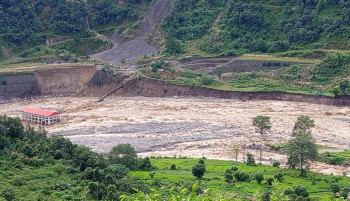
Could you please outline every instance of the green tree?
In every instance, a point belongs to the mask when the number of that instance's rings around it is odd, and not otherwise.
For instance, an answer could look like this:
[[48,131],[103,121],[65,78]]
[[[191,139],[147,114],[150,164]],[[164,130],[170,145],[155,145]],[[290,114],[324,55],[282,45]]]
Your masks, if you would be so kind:
[[180,43],[175,37],[169,35],[166,37],[165,48],[166,46],[166,51],[171,54],[179,54],[183,53],[182,47]]
[[148,171],[152,169],[152,165],[150,160],[149,157],[144,158],[142,161],[141,161],[139,169],[141,170]]
[[120,144],[116,146],[112,148],[112,149],[109,153],[110,157],[111,155],[118,156],[124,156],[137,157],[137,153],[133,147],[129,144]]
[[266,116],[258,116],[254,118],[253,119],[253,126],[257,127],[257,131],[261,134],[264,134],[267,130],[271,129],[271,126],[270,117]]
[[350,192],[350,188],[348,187],[344,187],[341,193],[341,196],[345,199],[347,199]]
[[286,146],[286,152],[291,159],[292,157],[295,161],[295,163],[298,163],[300,171],[300,176],[304,176],[306,175],[306,171],[304,170],[304,166],[307,164],[309,160],[314,160],[316,159],[318,155],[317,151],[317,147],[315,143],[315,139],[313,137],[310,132],[302,132],[299,134],[294,138],[288,141],[288,142]]
[[292,134],[292,136],[295,136],[301,133],[310,132],[311,128],[313,128],[315,126],[314,121],[310,117],[306,115],[303,115],[298,117],[293,129]]
[[339,83],[339,88],[343,94],[347,94],[346,93],[350,86],[350,84],[348,80],[341,80]]
[[336,193],[340,192],[340,188],[338,184],[331,184],[331,189],[334,194],[334,197],[336,197]]
[[264,180],[264,177],[262,173],[256,173],[254,176],[254,177],[259,184]]
[[104,174],[107,175],[111,175],[114,180],[119,179],[125,178],[128,174],[129,170],[125,165],[117,164],[112,164],[114,165],[110,165],[104,170]]
[[199,179],[201,179],[204,175],[204,174],[206,171],[205,165],[203,164],[197,163],[199,164],[194,165],[192,168],[192,174]]
[[249,153],[247,155],[247,165],[252,166],[256,166],[255,159],[254,160],[254,155]]

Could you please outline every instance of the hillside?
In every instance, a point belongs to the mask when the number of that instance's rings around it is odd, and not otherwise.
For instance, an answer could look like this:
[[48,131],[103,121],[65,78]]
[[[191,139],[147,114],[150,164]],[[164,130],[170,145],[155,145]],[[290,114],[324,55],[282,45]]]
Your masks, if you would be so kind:
[[[346,1],[308,0],[270,0],[266,1],[252,0],[247,1],[233,0],[220,0],[216,1],[194,0],[187,1],[177,1],[173,12],[163,24],[162,27],[166,32],[167,44],[165,52],[172,54],[180,54],[209,56],[228,55],[233,55],[245,53],[275,53],[293,51],[293,54],[301,54],[302,51],[313,49],[336,49],[349,50],[350,46],[349,42],[350,24],[350,2]],[[177,48],[173,48],[173,44],[178,44]]]
[[137,30],[138,22],[149,8],[151,4],[151,0],[122,0],[118,1],[108,0],[91,0],[87,1],[77,0],[72,1],[64,0],[57,1],[53,0],[46,1],[42,0],[28,1],[30,0],[24,0],[14,1],[6,0],[0,2],[0,25],[2,28],[0,31],[0,61],[17,55],[23,58],[34,56],[35,57],[42,57],[56,54],[51,50],[65,50],[78,55],[87,55],[111,48],[112,42],[101,34],[110,37],[115,34],[126,38],[132,38]]

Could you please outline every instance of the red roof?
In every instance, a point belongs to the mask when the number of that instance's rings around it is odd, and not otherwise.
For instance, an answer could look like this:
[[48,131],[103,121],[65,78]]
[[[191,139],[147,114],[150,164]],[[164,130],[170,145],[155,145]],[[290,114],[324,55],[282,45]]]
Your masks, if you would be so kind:
[[56,111],[45,110],[41,109],[30,108],[26,108],[21,111],[23,112],[37,115],[49,117],[59,115],[60,113]]

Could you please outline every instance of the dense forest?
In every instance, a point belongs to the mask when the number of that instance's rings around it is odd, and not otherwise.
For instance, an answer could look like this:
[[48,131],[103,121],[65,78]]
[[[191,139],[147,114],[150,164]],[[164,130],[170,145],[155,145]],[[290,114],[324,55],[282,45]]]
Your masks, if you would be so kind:
[[[271,0],[267,1],[253,0],[246,1],[234,0],[227,1],[223,0],[216,1],[196,0],[190,0],[188,1],[177,1],[173,12],[163,24],[163,28],[167,33],[169,38],[178,40],[180,46],[182,43],[183,52],[190,54],[196,54],[203,53],[209,55],[230,55],[253,52],[262,53],[269,53],[284,52],[289,50],[322,49],[348,49],[349,45],[348,41],[350,33],[350,2],[345,0]],[[222,13],[221,18],[218,18],[220,10]],[[213,22],[217,20],[216,24]]]
[[77,146],[61,136],[54,136],[48,138],[46,132],[40,129],[36,131],[30,127],[24,127],[19,118],[13,118],[0,115],[0,196],[6,200],[102,200],[118,200],[120,195],[125,194],[137,193],[136,189],[141,192],[150,193],[150,188],[149,184],[127,177],[129,170],[151,170],[152,166],[149,159],[138,159],[135,150],[129,145],[120,145],[113,148],[110,153],[106,155],[98,154],[83,146]]
[[[165,35],[165,46],[163,53],[167,55],[199,55],[206,56],[233,55],[247,53],[273,53],[319,49],[349,49],[350,21],[350,2],[346,0],[273,0],[264,1],[258,0],[241,1],[237,0],[190,0],[186,1],[175,1],[175,6],[171,15],[161,25]],[[55,1],[51,0],[5,0],[0,2],[0,43],[1,47],[0,58],[4,59],[20,53],[29,48],[51,44],[53,49],[59,49],[82,55],[86,55],[104,50],[110,47],[110,44],[98,37],[97,33],[110,37],[114,32],[125,33],[127,39],[132,38],[137,30],[138,22],[154,2],[150,0],[128,0],[124,1],[106,0],[91,0],[86,3],[82,0],[76,0],[72,1],[64,0]]]

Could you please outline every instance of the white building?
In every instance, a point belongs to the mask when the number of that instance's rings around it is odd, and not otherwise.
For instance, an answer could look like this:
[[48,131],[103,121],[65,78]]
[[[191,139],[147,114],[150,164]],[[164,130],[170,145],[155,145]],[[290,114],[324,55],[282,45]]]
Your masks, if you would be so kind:
[[26,108],[22,110],[22,121],[25,121],[43,125],[48,125],[53,124],[60,121],[61,119],[60,113],[56,111],[45,110],[41,109],[30,108]]

